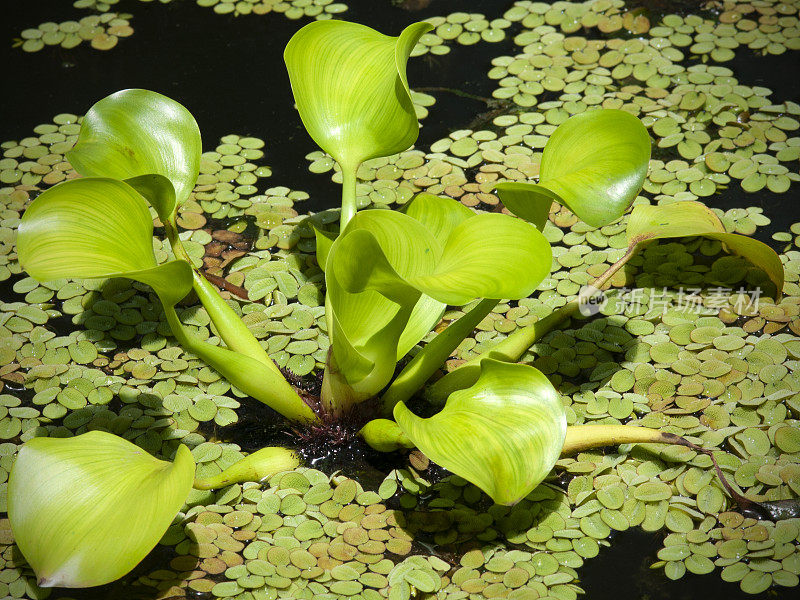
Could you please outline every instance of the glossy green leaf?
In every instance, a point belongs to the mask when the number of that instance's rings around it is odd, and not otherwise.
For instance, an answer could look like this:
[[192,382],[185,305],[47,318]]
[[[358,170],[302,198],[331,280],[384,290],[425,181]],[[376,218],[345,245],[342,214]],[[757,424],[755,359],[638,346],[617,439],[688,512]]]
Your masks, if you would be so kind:
[[45,191],[27,209],[18,228],[17,248],[20,264],[35,279],[45,281],[67,277],[84,278],[127,277],[150,285],[166,304],[174,304],[186,295],[192,286],[191,267],[183,261],[173,261],[157,266],[152,241],[153,223],[147,204],[137,192],[124,182],[106,178],[83,178],[66,181]]
[[176,101],[155,92],[141,89],[129,89],[114,93],[93,105],[83,119],[78,140],[74,148],[67,153],[67,159],[82,176],[105,177],[123,180],[153,174],[165,176],[175,187],[171,205],[163,198],[153,203],[163,221],[171,216],[176,205],[186,200],[191,192],[198,177],[202,145],[198,125],[189,111]]
[[316,254],[317,262],[323,273],[326,269],[327,260],[330,249],[338,234],[320,229],[312,224],[315,235],[316,247]]
[[418,417],[401,402],[394,407],[394,416],[401,429],[425,455],[438,464],[473,483],[487,493],[498,504],[513,505],[526,496],[547,476],[558,458],[566,435],[566,415],[559,395],[547,378],[535,368],[526,365],[505,363],[488,359],[482,362],[480,378],[472,387],[452,393],[442,411],[429,418]]
[[451,228],[446,237],[436,236],[419,222],[403,214],[389,211],[364,211],[355,217],[337,244],[339,248],[336,261],[332,264],[339,282],[350,294],[372,289],[388,297],[402,292],[402,286],[407,285],[445,304],[460,305],[479,297],[516,299],[528,296],[549,273],[552,258],[549,243],[535,227],[506,215],[489,213],[474,214]]
[[541,189],[537,184],[522,182],[501,182],[495,185],[498,195],[506,208],[514,214],[534,225],[539,231],[543,231],[548,218],[553,201],[557,199],[545,189]]
[[694,236],[702,236],[722,242],[729,251],[745,258],[765,272],[776,287],[778,299],[782,291],[784,280],[784,270],[779,256],[767,245],[757,240],[741,235],[726,232],[723,224],[711,209],[698,202],[686,201],[657,206],[643,205],[636,206],[632,212],[628,223],[627,232],[628,239],[631,244],[653,239]]
[[638,119],[624,110],[600,109],[574,115],[559,126],[549,139],[544,149],[540,166],[539,183],[509,182],[500,183],[495,186],[502,201],[511,212],[534,223],[540,229],[543,225],[553,200],[566,206],[586,223],[598,227],[616,220],[627,210],[641,188],[646,176],[650,154],[650,139],[646,129]]
[[195,462],[186,446],[179,446],[173,463],[158,460],[126,440],[105,432],[93,431],[73,438],[34,438],[22,446],[11,472],[8,490],[8,513],[16,544],[35,572],[41,587],[87,587],[101,585],[117,579],[135,567],[155,546],[184,502],[192,486]]
[[[349,383],[363,392],[374,394],[386,385],[394,372],[394,361],[400,358],[436,325],[446,304],[464,304],[478,297],[517,298],[528,296],[548,273],[551,265],[551,249],[541,233],[529,224],[506,215],[465,213],[455,200],[424,198],[409,208],[409,214],[380,210],[369,210],[358,213],[331,248],[327,263],[326,280],[330,308],[328,312],[333,349],[337,365]],[[363,387],[357,382],[370,383]]]
[[176,204],[176,198],[175,189],[171,181],[162,175],[154,174],[148,174],[129,178],[124,181],[142,195],[156,211],[165,227],[173,227],[172,231],[167,231],[168,237],[173,231],[177,232],[172,217]]
[[466,220],[477,215],[474,211],[459,202],[427,193],[422,192],[415,195],[413,199],[402,207],[401,212],[421,223],[437,240],[447,240],[454,228]]
[[306,129],[317,144],[328,153],[346,170],[351,171],[367,159],[390,155],[404,150],[414,143],[418,135],[418,124],[406,78],[406,62],[419,37],[433,26],[423,22],[410,25],[397,37],[386,36],[366,26],[349,22],[329,20],[310,23],[298,31],[288,43],[284,55],[298,111]]

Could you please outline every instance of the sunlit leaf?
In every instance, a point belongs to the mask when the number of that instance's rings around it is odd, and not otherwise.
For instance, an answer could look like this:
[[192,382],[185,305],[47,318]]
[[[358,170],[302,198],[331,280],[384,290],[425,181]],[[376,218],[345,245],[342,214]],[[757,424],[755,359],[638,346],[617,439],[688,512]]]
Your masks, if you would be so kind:
[[526,365],[505,363],[488,359],[482,362],[480,378],[472,387],[452,393],[441,412],[429,418],[418,417],[401,402],[394,407],[394,416],[401,429],[420,450],[433,461],[478,486],[498,504],[515,504],[533,490],[549,473],[559,456],[566,433],[566,415],[559,395],[545,376],[535,368]]
[[586,223],[598,227],[614,221],[626,211],[643,185],[650,156],[650,139],[646,129],[638,119],[624,110],[600,109],[574,115],[559,126],[549,139],[544,150],[540,166],[539,183],[511,182],[500,183],[495,186],[502,201],[509,210],[541,228],[553,200],[565,205]]
[[192,486],[195,462],[186,446],[179,446],[173,463],[158,460],[126,440],[105,432],[93,431],[73,438],[34,438],[22,446],[11,472],[8,490],[8,513],[16,544],[35,572],[41,587],[87,587],[105,584],[121,577],[139,563],[155,546],[184,502]]
[[401,285],[407,285],[443,303],[454,305],[464,304],[476,298],[505,298],[516,299],[528,296],[548,274],[551,266],[551,251],[548,242],[535,227],[506,215],[489,213],[475,214],[436,236],[414,219],[397,212],[375,210],[359,213],[337,243],[340,247],[338,258],[333,264],[339,282],[352,294],[368,289],[377,291],[388,297],[400,292]]
[[446,304],[464,304],[478,297],[517,298],[528,296],[548,273],[551,265],[551,248],[540,232],[523,221],[501,214],[475,214],[458,205],[457,201],[424,197],[413,202],[407,214],[381,210],[367,210],[357,214],[331,248],[327,263],[326,280],[330,308],[328,312],[333,350],[338,366],[350,384],[369,381],[369,387],[358,388],[375,394],[386,385],[394,372],[394,361],[401,357],[435,326]]
[[433,26],[424,22],[410,25],[397,37],[386,36],[366,26],[349,22],[329,20],[310,23],[298,31],[288,43],[284,55],[297,107],[305,127],[316,143],[346,169],[354,169],[362,162],[371,158],[390,155],[406,149],[418,138],[418,123],[406,80],[406,62],[419,37]]
[[514,214],[534,225],[538,230],[543,231],[554,199],[558,200],[549,191],[533,183],[521,182],[501,182],[495,185],[498,195],[506,208]]
[[422,192],[415,195],[413,199],[404,206],[401,211],[423,225],[436,239],[445,240],[449,237],[454,228],[469,218],[474,217],[476,213],[461,203],[448,198],[444,198],[427,193]]
[[188,198],[198,177],[202,145],[198,125],[189,111],[176,101],[155,92],[141,89],[129,89],[114,93],[93,105],[83,119],[78,140],[74,148],[67,153],[67,158],[82,176],[107,177],[122,180],[155,173],[169,179],[174,187],[172,206],[163,199],[153,203],[163,221],[170,216],[175,206]]
[[329,251],[338,234],[323,230],[313,225],[312,226],[315,234],[316,246],[316,254],[317,262],[321,270],[325,272]]
[[783,289],[784,277],[783,266],[779,257],[769,246],[757,240],[741,235],[726,232],[725,227],[711,209],[698,202],[684,201],[659,206],[642,205],[636,206],[632,212],[628,223],[627,232],[629,243],[635,243],[653,239],[693,236],[702,236],[722,242],[729,251],[743,257],[764,271],[775,285],[778,299]]
[[35,279],[45,281],[67,277],[86,278],[127,277],[150,285],[165,303],[174,304],[186,295],[192,286],[191,266],[181,260],[157,265],[153,249],[153,224],[147,204],[139,194],[124,182],[102,178],[82,178],[67,181],[49,189],[36,198],[25,212],[18,229],[17,247],[20,264]]

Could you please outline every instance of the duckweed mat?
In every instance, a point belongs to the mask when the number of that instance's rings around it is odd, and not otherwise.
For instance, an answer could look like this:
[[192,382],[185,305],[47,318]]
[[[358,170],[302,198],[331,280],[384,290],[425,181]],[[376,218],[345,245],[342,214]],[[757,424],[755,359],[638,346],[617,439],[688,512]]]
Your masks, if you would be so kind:
[[[701,200],[713,207],[734,196],[754,206],[716,210],[728,231],[765,237],[779,250],[787,278],[779,303],[765,274],[712,241],[697,238],[646,246],[616,277],[598,316],[574,319],[533,346],[523,359],[546,373],[561,392],[570,423],[632,423],[673,432],[717,453],[722,470],[750,499],[797,499],[800,494],[800,225],[758,206],[766,190],[790,201],[800,174],[800,104],[736,79],[738,53],[759,54],[766,70],[773,56],[798,50],[798,3],[761,0],[711,2],[690,13],[657,12],[648,2],[594,0],[580,3],[509,2],[499,14],[458,13],[439,16],[413,53],[443,55],[476,43],[514,50],[494,57],[485,72],[493,87],[491,112],[476,119],[477,125],[360,168],[359,207],[397,208],[421,190],[454,198],[479,211],[504,210],[490,188],[495,181],[535,179],[546,138],[569,116],[599,106],[629,110],[651,131],[654,151],[647,180],[636,204]],[[733,583],[746,594],[793,593],[800,574],[800,517],[771,523],[737,512],[714,473],[709,457],[681,447],[627,445],[560,460],[549,478],[515,507],[494,506],[475,486],[434,466],[419,451],[397,457],[376,479],[303,467],[260,482],[193,492],[156,549],[131,575],[99,592],[39,589],[14,544],[7,518],[0,518],[0,596],[16,598],[188,598],[321,598],[574,599],[583,593],[580,568],[615,542],[615,533],[637,528],[660,536],[649,566],[670,580],[693,574]],[[161,458],[171,459],[180,442],[193,450],[199,478],[215,475],[246,452],[230,432],[257,409],[214,371],[174,343],[154,293],[139,283],[118,279],[38,283],[19,270],[14,231],[26,206],[45,188],[77,175],[63,156],[76,140],[81,117],[63,112],[20,139],[1,143],[0,173],[0,511],[5,511],[5,485],[19,445],[35,436],[71,436],[95,429],[112,431]],[[193,263],[230,290],[245,289],[248,299],[223,291],[278,365],[308,380],[322,367],[329,345],[324,318],[323,274],[316,263],[312,224],[332,224],[339,215],[330,209],[307,215],[308,194],[270,165],[273,139],[231,134],[206,145],[195,193],[180,211],[181,236]],[[553,270],[533,298],[499,304],[449,360],[449,369],[564,304],[624,253],[626,218],[594,230],[557,205],[543,231],[553,246]],[[198,2],[220,13],[284,12],[287,17],[318,17],[336,4],[329,2]],[[201,338],[220,343],[204,309],[189,298],[181,307],[181,319]],[[122,27],[116,2],[77,1],[76,10],[94,10],[107,28]],[[341,177],[334,161],[319,151],[307,154],[308,177]],[[436,113],[437,92],[413,94],[419,119]],[[155,244],[158,260],[168,259],[168,244]],[[44,41],[52,25],[25,39]],[[463,310],[449,310],[443,321],[456,319]]]

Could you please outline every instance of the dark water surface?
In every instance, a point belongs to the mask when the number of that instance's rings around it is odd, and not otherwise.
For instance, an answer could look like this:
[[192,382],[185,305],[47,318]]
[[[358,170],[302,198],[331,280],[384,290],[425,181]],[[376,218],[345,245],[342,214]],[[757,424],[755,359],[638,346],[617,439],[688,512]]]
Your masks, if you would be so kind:
[[[339,189],[326,175],[309,174],[304,156],[317,148],[304,130],[295,111],[281,52],[289,39],[308,19],[291,21],[279,14],[234,16],[219,15],[188,0],[174,0],[168,4],[123,0],[112,9],[133,14],[131,25],[136,32],[108,52],[95,51],[86,43],[70,51],[51,46],[30,55],[10,46],[21,30],[46,21],[77,19],[90,13],[73,9],[71,0],[4,0],[4,17],[0,21],[0,53],[5,91],[0,96],[0,141],[30,136],[32,128],[61,112],[84,113],[96,100],[123,88],[141,87],[158,91],[181,102],[196,116],[208,150],[225,134],[252,135],[266,140],[266,156],[274,170],[269,185],[284,185],[311,193],[311,199],[297,209],[318,210],[339,205]],[[740,592],[738,585],[721,582],[717,573],[701,577],[689,575],[677,582],[668,581],[660,570],[651,570],[662,535],[635,530],[614,535],[613,544],[579,570],[588,599],[713,599],[756,598]],[[518,53],[510,38],[516,30],[512,27],[505,42],[467,47],[455,45],[447,56],[428,55],[409,61],[409,80],[414,88],[448,88],[479,98],[469,98],[446,91],[428,91],[438,99],[422,129],[419,144],[422,148],[451,131],[474,124],[476,117],[492,107],[480,98],[488,98],[496,84],[485,76],[492,56]],[[416,12],[404,11],[387,0],[346,0],[351,9],[342,16],[394,35],[410,23],[422,18],[459,11],[482,12],[490,18],[500,17],[513,0],[432,0],[426,9]],[[741,83],[772,88],[773,102],[800,101],[797,53],[760,57],[743,47],[729,66]],[[783,196],[766,191],[748,195],[735,186],[704,201],[720,208],[761,206],[774,223],[760,229],[757,237],[769,243],[771,234],[800,220],[800,206],[795,189]],[[115,598],[123,585],[113,585],[72,595],[83,598]],[[796,590],[777,589],[762,597],[794,599]]]

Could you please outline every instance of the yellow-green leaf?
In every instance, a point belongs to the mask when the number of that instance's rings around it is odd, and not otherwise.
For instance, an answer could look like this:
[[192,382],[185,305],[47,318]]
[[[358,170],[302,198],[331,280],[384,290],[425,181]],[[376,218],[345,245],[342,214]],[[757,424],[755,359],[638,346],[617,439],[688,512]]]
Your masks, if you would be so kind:
[[559,395],[545,376],[535,368],[526,365],[506,363],[488,359],[481,362],[481,376],[472,387],[452,393],[442,411],[429,418],[418,417],[401,402],[394,407],[394,416],[401,429],[418,448],[435,462],[476,485],[484,491],[498,504],[513,505],[526,496],[547,476],[558,458],[566,435],[566,415]]
[[406,149],[418,138],[418,125],[406,78],[406,62],[419,37],[433,26],[424,22],[410,25],[397,37],[386,36],[366,26],[349,22],[329,20],[310,23],[298,31],[288,43],[284,55],[298,111],[306,129],[317,144],[347,170],[351,170],[367,159],[394,154]]
[[158,460],[126,440],[105,432],[93,431],[73,438],[34,438],[22,446],[11,472],[8,490],[8,513],[16,544],[35,572],[41,587],[86,587],[102,585],[123,576],[139,563],[155,546],[184,502],[192,486],[195,462],[186,446],[179,446],[173,463]]
[[446,304],[464,304],[478,297],[517,299],[529,295],[549,272],[552,260],[550,247],[543,235],[531,225],[507,215],[473,213],[453,200],[424,196],[414,201],[406,214],[382,210],[366,210],[355,215],[343,233],[331,246],[327,259],[326,282],[330,309],[328,313],[333,351],[337,366],[349,384],[361,394],[375,394],[387,384],[394,372],[394,361],[400,358],[436,325]]
[[642,205],[636,206],[632,212],[628,223],[627,232],[629,243],[633,244],[653,239],[694,236],[702,236],[720,241],[731,252],[743,257],[764,271],[776,287],[778,300],[783,289],[784,271],[780,258],[769,246],[759,241],[742,235],[726,232],[725,227],[713,211],[701,203],[692,201],[684,201],[659,206]]
[[153,223],[147,204],[137,192],[124,182],[105,178],[83,178],[66,181],[45,191],[27,209],[18,228],[17,248],[20,264],[35,279],[45,281],[67,277],[86,278],[127,277],[150,285],[166,304],[174,304],[186,295],[192,286],[191,267],[183,261],[173,261],[157,266],[152,241]]
[[73,149],[67,153],[67,159],[82,176],[105,177],[122,180],[154,174],[166,177],[175,188],[171,206],[164,199],[153,203],[163,221],[170,217],[175,207],[187,199],[198,177],[202,145],[198,125],[189,111],[176,101],[152,91],[140,89],[127,89],[112,94],[94,104],[83,119],[78,140]]
[[459,306],[479,297],[517,299],[528,296],[548,274],[551,266],[551,249],[545,238],[536,228],[525,222],[505,215],[488,213],[474,214],[445,229],[436,224],[436,235],[420,222],[403,214],[389,211],[373,210],[359,213],[336,243],[340,248],[333,263],[339,283],[352,294],[371,288],[387,297],[401,292],[402,285],[408,285],[443,303]]
[[540,166],[539,183],[511,182],[497,184],[496,188],[501,199],[509,210],[541,228],[553,200],[565,205],[586,223],[598,227],[616,220],[626,211],[643,185],[650,156],[650,138],[644,125],[631,114],[620,110],[601,109],[589,111],[572,116],[559,126],[546,143]]

